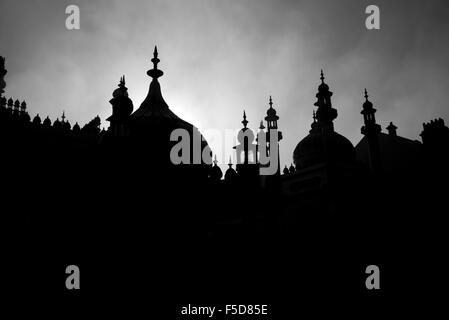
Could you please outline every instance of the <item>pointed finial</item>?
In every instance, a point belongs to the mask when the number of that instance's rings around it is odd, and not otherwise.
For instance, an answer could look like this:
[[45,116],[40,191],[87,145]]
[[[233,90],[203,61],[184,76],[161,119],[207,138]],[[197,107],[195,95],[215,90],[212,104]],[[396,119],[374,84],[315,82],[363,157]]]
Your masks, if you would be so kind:
[[217,166],[218,160],[217,161],[217,156],[215,153],[214,158],[214,162],[213,160],[214,166]]
[[157,46],[155,46],[153,54],[153,59],[150,60],[152,61],[154,65],[154,69],[157,69],[157,64],[161,61],[158,59],[158,55]]
[[232,163],[232,156],[230,156],[228,165],[231,169],[232,167],[233,164]]
[[122,88],[126,87],[125,86],[125,76],[123,75],[120,79],[119,87]]
[[153,58],[151,60],[153,63],[153,69],[147,71],[147,74],[154,79],[156,79],[162,76],[163,75],[163,71],[159,70],[157,66],[160,61],[158,58],[158,53],[157,46],[155,46],[153,54]]
[[324,74],[322,68],[321,70],[321,74],[320,78],[322,82],[323,84],[324,82],[324,78],[325,80]]
[[243,121],[241,122],[244,126],[245,129],[247,127],[248,121],[246,120],[247,116],[246,118],[246,113],[244,109],[243,116]]
[[369,98],[366,87],[364,90],[364,96],[366,100],[367,102],[368,100],[368,96]]
[[271,94],[269,97],[269,103],[271,109],[273,104]]

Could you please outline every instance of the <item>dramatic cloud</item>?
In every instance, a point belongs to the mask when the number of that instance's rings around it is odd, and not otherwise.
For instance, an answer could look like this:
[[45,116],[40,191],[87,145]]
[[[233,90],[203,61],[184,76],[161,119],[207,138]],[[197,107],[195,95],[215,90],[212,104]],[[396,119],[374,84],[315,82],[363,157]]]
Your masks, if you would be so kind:
[[[65,111],[71,122],[85,123],[96,115],[104,119],[112,112],[108,101],[122,74],[126,75],[130,95],[136,109],[145,98],[150,80],[146,74],[154,45],[158,44],[164,77],[160,79],[164,96],[173,111],[202,130],[239,128],[243,110],[247,112],[251,127],[256,129],[267,108],[268,96],[272,95],[280,119],[279,124],[285,138],[281,147],[281,163],[289,165],[295,144],[309,131],[320,69],[324,69],[326,80],[334,94],[334,105],[340,111],[334,127],[356,144],[360,138],[362,91],[367,86],[371,98],[378,110],[377,117],[383,128],[390,120],[398,124],[398,134],[417,140],[423,122],[435,117],[449,118],[446,93],[448,87],[449,9],[445,1],[307,1],[196,1],[191,0],[177,1],[43,1],[1,0],[0,5],[0,55],[6,56],[8,69],[6,95],[26,100],[31,114],[49,115],[53,120]],[[71,4],[79,5],[81,12],[81,30],[69,31],[65,28],[65,7]],[[365,8],[370,4],[378,4],[381,14],[381,30],[368,31],[365,27]]]

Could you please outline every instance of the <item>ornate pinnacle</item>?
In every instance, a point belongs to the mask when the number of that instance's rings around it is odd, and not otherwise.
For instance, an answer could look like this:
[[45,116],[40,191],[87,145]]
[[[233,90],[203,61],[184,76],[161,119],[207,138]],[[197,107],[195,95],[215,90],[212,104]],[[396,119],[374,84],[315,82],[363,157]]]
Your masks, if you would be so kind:
[[158,54],[157,47],[156,45],[153,53],[153,57],[151,60],[153,63],[153,69],[147,71],[147,74],[154,79],[156,79],[162,76],[163,75],[163,71],[158,69],[157,66],[160,61],[158,58]]
[[243,121],[241,122],[244,126],[245,129],[247,127],[248,121],[246,120],[247,116],[246,118],[246,113],[244,109],[243,116]]

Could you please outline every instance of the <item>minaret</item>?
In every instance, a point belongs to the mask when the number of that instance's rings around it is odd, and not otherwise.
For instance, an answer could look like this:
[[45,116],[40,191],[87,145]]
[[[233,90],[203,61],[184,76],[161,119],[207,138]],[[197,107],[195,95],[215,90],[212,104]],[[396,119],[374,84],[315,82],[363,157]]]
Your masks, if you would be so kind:
[[280,176],[280,162],[279,147],[279,143],[282,139],[282,132],[278,131],[277,134],[277,142],[275,146],[271,146],[270,143],[270,134],[272,130],[276,130],[278,129],[278,125],[277,120],[278,122],[279,118],[276,113],[276,111],[273,107],[272,97],[270,95],[269,100],[269,107],[267,111],[267,115],[265,118],[267,126],[266,138],[267,146],[267,156],[270,155],[270,149],[276,147],[277,149],[278,158],[277,161],[277,167],[276,176]]
[[320,129],[334,131],[333,121],[337,118],[338,114],[336,109],[332,108],[331,98],[333,94],[329,89],[329,87],[324,81],[325,78],[322,69],[320,79],[321,79],[321,83],[318,88],[318,92],[316,95],[317,101],[313,104],[318,107],[316,113],[317,127]]
[[112,114],[109,118],[105,119],[110,122],[109,130],[115,136],[124,136],[128,135],[128,120],[133,110],[133,105],[132,101],[128,96],[127,88],[125,85],[125,76],[122,76],[118,85],[118,88],[114,90],[113,95],[112,93],[113,98],[109,101],[112,106]]
[[[235,146],[237,159],[237,173],[242,175],[249,176],[258,175],[258,171],[255,169],[258,169],[256,150],[257,150],[257,146],[254,142],[255,135],[253,131],[247,127],[248,122],[245,110],[243,112],[243,120],[240,122],[243,124],[243,128],[239,132],[237,138],[239,144]],[[252,155],[252,159],[250,159],[250,155]]]
[[367,91],[365,88],[365,98],[366,100],[363,104],[363,109],[361,112],[364,118],[364,125],[361,129],[361,133],[365,136],[368,142],[369,147],[370,159],[370,165],[372,170],[377,171],[381,169],[381,156],[380,151],[379,140],[378,136],[381,131],[381,127],[376,123],[375,116],[376,110],[373,105],[368,99]]

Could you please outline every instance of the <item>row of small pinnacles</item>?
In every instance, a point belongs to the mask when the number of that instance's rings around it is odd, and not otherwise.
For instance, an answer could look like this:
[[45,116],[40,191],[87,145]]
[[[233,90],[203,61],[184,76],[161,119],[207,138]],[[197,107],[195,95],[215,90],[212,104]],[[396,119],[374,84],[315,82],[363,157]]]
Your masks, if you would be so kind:
[[71,132],[75,133],[82,132],[93,134],[99,134],[100,132],[106,130],[100,130],[101,121],[98,115],[97,116],[81,128],[77,122],[76,122],[73,128],[67,119],[63,111],[60,121],[58,117],[52,124],[52,122],[48,115],[42,122],[42,120],[38,113],[32,120],[27,110],[27,105],[25,101],[20,102],[18,99],[14,101],[11,97],[7,100],[5,97],[0,97],[0,122],[10,122],[19,125],[40,127],[46,129]]

